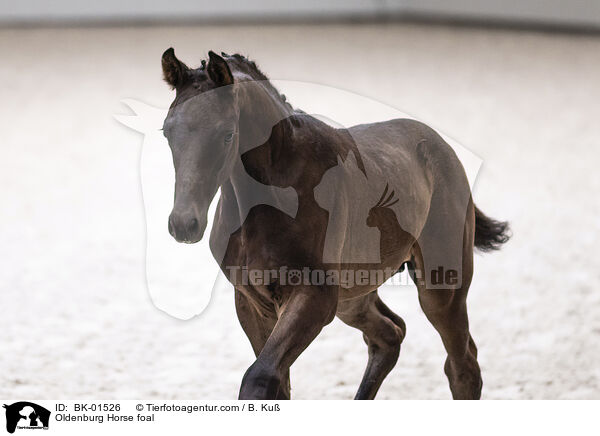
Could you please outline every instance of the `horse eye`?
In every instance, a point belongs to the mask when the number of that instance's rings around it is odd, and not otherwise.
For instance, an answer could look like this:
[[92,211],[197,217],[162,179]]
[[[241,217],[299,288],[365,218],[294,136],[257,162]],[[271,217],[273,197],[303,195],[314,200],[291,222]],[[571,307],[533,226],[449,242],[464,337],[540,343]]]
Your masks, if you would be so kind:
[[233,140],[234,134],[233,132],[229,132],[231,133],[226,134],[224,138],[225,142],[229,143],[230,142]]

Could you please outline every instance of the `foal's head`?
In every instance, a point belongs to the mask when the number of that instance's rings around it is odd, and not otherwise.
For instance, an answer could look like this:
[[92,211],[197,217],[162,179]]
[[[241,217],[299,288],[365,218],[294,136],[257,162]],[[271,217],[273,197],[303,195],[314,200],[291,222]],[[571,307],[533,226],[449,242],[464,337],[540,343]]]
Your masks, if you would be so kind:
[[163,126],[163,131],[171,149],[176,175],[174,206],[169,218],[169,232],[179,242],[193,243],[202,239],[207,223],[208,208],[220,185],[229,177],[235,156],[238,152],[238,130],[239,112],[233,85],[234,79],[226,60],[210,51],[208,64],[204,61],[199,69],[191,69],[175,57],[174,51],[171,47],[162,55],[162,66],[165,81],[176,90],[176,97],[169,110]]

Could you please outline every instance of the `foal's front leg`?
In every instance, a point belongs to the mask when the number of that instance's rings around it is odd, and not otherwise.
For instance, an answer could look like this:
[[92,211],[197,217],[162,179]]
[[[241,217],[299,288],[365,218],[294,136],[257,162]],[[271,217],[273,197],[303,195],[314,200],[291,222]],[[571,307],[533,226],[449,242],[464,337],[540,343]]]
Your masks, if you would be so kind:
[[[237,315],[240,323],[250,342],[256,357],[260,354],[277,321],[277,316],[275,307],[264,301],[257,307],[241,290],[235,289],[235,303]],[[290,399],[290,391],[289,370],[281,388],[276,399]]]
[[291,365],[316,337],[324,326],[330,323],[335,316],[338,291],[337,287],[317,286],[296,286],[282,289],[285,300],[278,320],[271,334],[264,345],[256,360],[249,368],[243,378],[239,395],[239,399],[274,399],[278,398],[280,390],[284,389],[285,381]]

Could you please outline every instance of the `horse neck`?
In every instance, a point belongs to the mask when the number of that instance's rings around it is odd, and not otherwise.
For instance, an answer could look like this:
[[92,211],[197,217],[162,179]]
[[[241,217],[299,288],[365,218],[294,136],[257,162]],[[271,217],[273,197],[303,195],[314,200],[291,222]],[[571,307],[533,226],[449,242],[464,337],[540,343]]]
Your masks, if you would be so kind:
[[239,135],[242,140],[240,144],[240,155],[252,148],[267,143],[270,139],[271,132],[273,127],[283,120],[287,120],[294,112],[290,105],[284,102],[274,89],[267,81],[259,80],[248,80],[238,84],[238,100],[240,114],[239,121]]
[[[271,88],[266,86],[266,81],[246,81],[238,84],[238,97],[240,114],[239,125],[240,150],[236,157],[230,178],[224,184],[222,191],[223,207],[230,214],[234,214],[239,217],[241,225],[249,208],[259,203],[277,205],[283,201],[277,197],[277,191],[266,187],[250,177],[247,173],[241,160],[241,154],[255,147],[275,140],[270,137],[272,127],[283,120],[285,122],[294,112]],[[252,139],[243,141],[247,138]]]

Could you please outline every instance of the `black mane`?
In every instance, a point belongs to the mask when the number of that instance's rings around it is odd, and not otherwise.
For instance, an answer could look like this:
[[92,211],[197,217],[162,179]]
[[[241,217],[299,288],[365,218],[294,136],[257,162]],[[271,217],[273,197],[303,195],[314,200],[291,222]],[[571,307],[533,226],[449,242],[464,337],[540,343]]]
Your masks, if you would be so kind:
[[227,55],[226,53],[222,53],[222,55],[229,65],[233,65],[235,70],[243,72],[257,81],[263,81],[266,86],[274,96],[278,98],[280,102],[287,106],[291,111],[294,108],[288,103],[285,95],[280,93],[270,81],[268,77],[261,71],[254,61],[251,60],[247,57],[240,54]]
[[[261,81],[270,92],[276,98],[290,110],[294,111],[292,105],[288,103],[285,95],[281,94],[269,80],[267,76],[259,69],[255,62],[240,54],[229,55],[222,52],[221,55],[226,61],[232,72],[240,72],[250,77],[256,81]],[[204,85],[209,79],[206,69],[208,60],[201,60],[201,66],[195,69],[190,69],[188,73],[189,77],[184,86],[177,90],[177,95],[172,107],[206,90]]]

